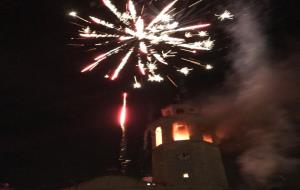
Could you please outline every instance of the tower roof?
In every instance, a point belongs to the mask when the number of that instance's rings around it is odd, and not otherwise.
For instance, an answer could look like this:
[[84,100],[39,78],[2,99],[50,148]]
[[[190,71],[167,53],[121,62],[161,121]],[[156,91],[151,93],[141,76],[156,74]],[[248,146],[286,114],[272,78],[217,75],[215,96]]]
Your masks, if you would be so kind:
[[177,115],[186,114],[199,114],[199,109],[198,111],[197,107],[186,104],[173,104],[166,107],[161,110],[162,116],[165,117]]

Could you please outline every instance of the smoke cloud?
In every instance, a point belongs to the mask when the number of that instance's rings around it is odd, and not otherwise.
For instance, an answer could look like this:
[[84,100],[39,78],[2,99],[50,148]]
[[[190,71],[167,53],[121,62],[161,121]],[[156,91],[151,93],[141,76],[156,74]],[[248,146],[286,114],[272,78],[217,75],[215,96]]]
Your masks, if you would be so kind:
[[239,153],[238,162],[241,173],[245,180],[254,190],[261,186],[271,186],[274,177],[283,175],[293,170],[299,161],[290,156],[291,151],[297,143],[296,128],[296,121],[299,121],[299,108],[300,102],[299,93],[299,74],[300,68],[296,58],[290,58],[283,61],[272,60],[272,52],[268,51],[267,37],[264,34],[264,29],[259,21],[257,12],[249,6],[235,13],[235,22],[229,29],[234,41],[234,46],[230,58],[233,63],[233,72],[229,77],[223,89],[213,95],[209,94],[209,98],[204,103],[201,97],[201,108],[203,117],[208,119],[212,126],[216,126],[217,134],[221,142],[229,141],[233,142],[231,149]]

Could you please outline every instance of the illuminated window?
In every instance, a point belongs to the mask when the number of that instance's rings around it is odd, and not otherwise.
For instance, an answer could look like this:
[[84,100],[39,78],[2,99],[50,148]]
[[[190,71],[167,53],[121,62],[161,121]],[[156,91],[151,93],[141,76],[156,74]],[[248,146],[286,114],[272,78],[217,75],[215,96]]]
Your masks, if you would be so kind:
[[189,129],[188,131],[188,126],[184,124],[180,123],[174,123],[173,126],[173,137],[174,141],[176,141],[189,140],[190,138]]
[[202,140],[209,143],[213,143],[213,139],[211,135],[209,134],[205,134],[202,136]]
[[157,127],[155,131],[155,136],[156,140],[155,138],[156,142],[155,140],[155,145],[158,146],[162,144],[162,131],[161,127]]
[[183,173],[182,177],[185,178],[189,178],[189,173]]

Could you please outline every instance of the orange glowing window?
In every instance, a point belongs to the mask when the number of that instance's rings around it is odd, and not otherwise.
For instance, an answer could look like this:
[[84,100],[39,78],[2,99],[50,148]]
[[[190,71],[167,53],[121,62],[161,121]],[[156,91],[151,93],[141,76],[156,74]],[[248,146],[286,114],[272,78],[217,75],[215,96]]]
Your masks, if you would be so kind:
[[188,126],[184,124],[180,123],[174,123],[173,126],[173,137],[174,141],[176,141],[189,140],[190,138],[190,134],[188,128]]
[[204,134],[202,137],[202,140],[209,143],[213,143],[213,140],[212,135],[208,134]]
[[157,127],[155,130],[155,138],[156,142],[155,140],[155,145],[158,146],[162,144],[162,128],[161,127]]

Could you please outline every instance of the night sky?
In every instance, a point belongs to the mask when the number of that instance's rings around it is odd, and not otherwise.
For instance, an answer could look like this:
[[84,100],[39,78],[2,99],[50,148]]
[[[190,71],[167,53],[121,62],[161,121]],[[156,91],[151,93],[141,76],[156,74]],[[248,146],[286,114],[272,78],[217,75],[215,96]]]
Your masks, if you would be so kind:
[[[1,112],[0,127],[0,183],[8,183],[17,189],[53,189],[115,171],[118,166],[118,154],[121,131],[118,126],[117,115],[122,102],[121,94],[124,90],[129,92],[129,131],[128,138],[129,156],[133,161],[129,172],[134,176],[144,175],[146,168],[145,153],[142,148],[143,144],[143,135],[146,125],[159,117],[161,107],[178,101],[178,96],[183,100],[188,100],[215,90],[223,86],[227,74],[232,71],[231,63],[226,57],[230,50],[230,36],[224,31],[214,37],[220,38],[220,43],[216,43],[216,49],[209,55],[202,55],[205,62],[214,64],[216,68],[214,72],[196,71],[188,78],[176,78],[181,88],[176,88],[167,82],[160,84],[146,84],[145,88],[134,91],[130,88],[131,80],[128,74],[121,77],[119,81],[113,82],[105,80],[101,68],[87,74],[80,73],[81,69],[92,60],[93,55],[81,49],[68,46],[71,37],[76,35],[76,28],[70,23],[71,19],[67,16],[69,11],[76,10],[88,16],[89,11],[100,15],[103,8],[99,2],[91,0],[85,1],[75,0],[53,1],[47,0],[41,1],[1,0],[0,5],[1,26],[0,35],[1,74],[0,91],[1,96],[0,107]],[[262,10],[270,17],[264,23],[272,55],[279,59],[287,59],[291,54],[295,55],[300,50],[297,26],[300,22],[299,11],[292,0],[281,1],[253,1],[259,8],[266,6]],[[236,155],[226,154],[228,163],[227,170],[232,185],[237,184],[237,167],[229,160]],[[219,1],[212,1],[209,6],[220,8]],[[223,1],[224,6],[229,7],[231,3]],[[290,187],[296,189],[296,185],[291,182]],[[124,73],[131,73],[126,69]],[[216,28],[216,32],[222,29]],[[117,57],[115,61],[121,58]]]

